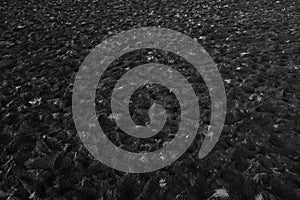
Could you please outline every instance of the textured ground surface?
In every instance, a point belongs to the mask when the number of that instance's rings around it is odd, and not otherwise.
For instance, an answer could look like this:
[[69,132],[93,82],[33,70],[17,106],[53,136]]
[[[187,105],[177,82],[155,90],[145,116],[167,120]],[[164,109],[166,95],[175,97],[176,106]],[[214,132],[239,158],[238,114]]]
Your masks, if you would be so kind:
[[[48,1],[16,1],[2,0],[0,4],[0,131],[0,199],[82,199],[163,200],[182,199],[191,200],[228,198],[241,200],[254,199],[294,200],[300,198],[300,157],[300,121],[300,67],[299,18],[299,7],[295,0],[227,0],[137,1],[114,0]],[[225,126],[220,140],[211,153],[201,161],[197,157],[197,146],[193,145],[182,158],[168,167],[152,173],[144,174],[126,174],[111,169],[94,160],[83,147],[77,135],[71,113],[71,93],[75,76],[82,61],[92,48],[108,37],[121,31],[143,26],[159,26],[179,31],[197,39],[210,54],[216,63],[223,77],[227,93],[228,109]],[[159,52],[145,51],[125,58],[114,65],[138,64],[144,61],[158,61],[166,64],[172,60],[172,55],[166,55]],[[204,84],[198,88],[199,100],[202,106],[201,119],[203,125],[209,125],[209,98]],[[124,143],[125,148],[133,150],[137,148],[145,150],[158,147],[164,142],[153,142],[150,147],[145,144],[137,147],[134,142],[123,137],[118,139],[106,133],[117,144]],[[143,110],[132,114],[137,122],[142,124]],[[138,105],[138,93],[144,94],[155,90],[149,89],[138,91],[133,98],[137,102],[131,109]],[[174,65],[184,66],[180,59],[174,58]],[[107,77],[115,77],[113,69]],[[166,95],[166,91],[161,88],[160,95]],[[192,75],[191,79],[200,80]]]

